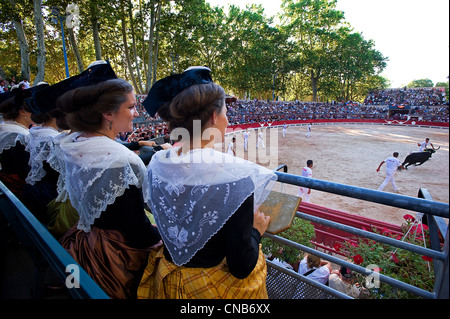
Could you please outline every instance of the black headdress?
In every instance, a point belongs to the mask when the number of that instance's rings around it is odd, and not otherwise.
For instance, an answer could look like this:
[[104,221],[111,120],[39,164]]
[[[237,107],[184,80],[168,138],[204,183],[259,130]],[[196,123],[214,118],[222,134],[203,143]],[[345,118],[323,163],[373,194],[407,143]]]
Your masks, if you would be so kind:
[[35,97],[37,93],[38,92],[50,86],[49,85],[49,84],[45,82],[41,82],[37,84],[37,85],[30,88],[27,90],[30,90],[30,96],[26,98],[25,97],[25,102],[32,112],[32,113],[37,114],[44,113],[37,106],[35,102]]
[[181,74],[175,74],[157,81],[150,90],[146,99],[144,100],[143,105],[150,116],[154,117],[160,107],[166,103],[170,102],[177,95],[190,86],[198,84],[205,84],[213,82],[210,74],[211,70],[206,67],[190,67]]
[[107,61],[100,61],[102,62],[92,64],[84,71],[78,75],[69,78],[41,90],[36,91],[33,95],[33,105],[37,112],[39,112],[35,114],[46,113],[56,108],[56,100],[65,93],[77,88],[88,86],[112,79],[117,79],[117,77],[109,62]]
[[7,92],[0,93],[0,104],[5,101],[13,97],[13,94],[9,91],[5,91]]

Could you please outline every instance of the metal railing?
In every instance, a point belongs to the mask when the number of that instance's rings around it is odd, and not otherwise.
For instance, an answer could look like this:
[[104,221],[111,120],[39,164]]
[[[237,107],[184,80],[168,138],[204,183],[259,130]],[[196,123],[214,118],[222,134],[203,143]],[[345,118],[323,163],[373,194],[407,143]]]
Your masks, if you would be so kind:
[[[71,277],[77,280],[77,284],[71,280],[72,288],[68,287],[67,291],[73,299],[110,299],[109,297],[73,258],[35,217],[11,191],[0,181],[0,211],[8,223],[24,246],[31,251],[37,272],[43,272],[43,266],[47,265],[51,268],[62,283],[66,283],[67,278],[73,273],[69,269],[76,267],[77,273],[77,277]],[[40,286],[43,283],[35,282],[34,285]],[[37,281],[41,276],[36,276]],[[34,297],[40,298],[39,294]]]
[[[345,225],[303,213],[301,211],[297,212],[296,217],[350,233],[355,235],[433,258],[435,275],[435,285],[432,293],[382,274],[375,274],[373,270],[370,270],[330,255],[281,237],[268,234],[263,235],[281,244],[290,246],[304,252],[312,254],[336,264],[340,265],[366,276],[377,276],[380,281],[426,299],[449,299],[449,275],[449,227],[443,218],[449,218],[449,205],[433,201],[430,195],[426,189],[421,189],[417,198],[335,183],[287,174],[287,168],[283,165],[275,169],[279,182],[315,189],[321,191],[409,210],[421,213],[427,218],[430,232],[431,248],[426,248],[353,227]],[[329,294],[338,298],[348,298],[325,285],[318,284],[299,274],[268,261],[268,265],[303,282],[316,287]],[[440,244],[440,235],[444,238],[445,242],[442,250]],[[282,167],[285,172],[278,172]]]
[[[378,274],[380,281],[427,299],[449,299],[449,228],[443,218],[449,218],[449,205],[433,201],[427,190],[421,189],[417,198],[334,183],[287,174],[287,166],[283,165],[276,169],[285,171],[277,172],[279,182],[298,186],[302,186],[326,192],[423,213],[427,219],[430,232],[431,248],[422,247],[317,217],[298,211],[295,217],[348,232],[355,235],[373,240],[433,258],[435,274],[435,285],[432,293],[384,275]],[[68,275],[66,267],[78,264],[50,233],[12,193],[0,181],[0,206],[1,212],[22,242],[33,249],[52,269],[64,283]],[[265,234],[264,236],[282,244],[288,245],[306,253],[310,253],[334,263],[345,267],[366,276],[374,275],[373,271],[281,237]],[[105,299],[109,298],[79,265],[79,274],[80,288],[68,289],[73,298]],[[350,298],[344,294],[280,266],[268,260],[269,268],[324,292],[328,295],[337,298]],[[446,240],[441,250],[439,234]],[[272,284],[283,285],[285,281],[278,281]]]

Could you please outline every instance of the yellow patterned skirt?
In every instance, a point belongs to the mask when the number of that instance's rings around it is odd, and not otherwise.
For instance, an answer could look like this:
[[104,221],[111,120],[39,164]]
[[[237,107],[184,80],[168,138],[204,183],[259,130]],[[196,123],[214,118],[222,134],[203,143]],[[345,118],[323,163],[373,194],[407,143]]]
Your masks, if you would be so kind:
[[56,202],[56,200],[52,200],[47,206],[47,211],[49,219],[49,223],[48,227],[49,231],[55,238],[59,239],[71,228],[78,222],[79,218],[78,212],[73,207],[69,199],[64,202]]
[[218,266],[210,268],[189,268],[175,265],[175,264],[166,260],[163,253],[164,246],[150,254],[148,263],[140,283],[137,294],[139,299],[268,299],[266,284],[267,268],[264,256],[260,246],[258,262],[252,272],[246,279],[238,279],[230,274],[225,258]]

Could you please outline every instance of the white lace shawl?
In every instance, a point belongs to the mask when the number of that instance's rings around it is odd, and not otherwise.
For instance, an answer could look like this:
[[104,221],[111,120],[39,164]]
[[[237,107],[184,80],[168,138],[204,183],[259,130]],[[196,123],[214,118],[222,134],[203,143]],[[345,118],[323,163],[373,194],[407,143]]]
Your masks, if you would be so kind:
[[69,135],[69,132],[63,132],[53,138],[53,142],[52,146],[53,148],[47,160],[47,161],[53,169],[59,173],[57,184],[57,189],[58,195],[55,201],[58,202],[66,202],[69,198],[67,190],[65,184],[65,180],[66,172],[65,167],[64,154],[62,150],[60,145],[63,140]]
[[263,167],[236,157],[210,149],[196,149],[184,155],[177,156],[178,147],[173,149],[156,153],[153,157],[148,167],[150,188],[150,206],[162,238],[175,264],[180,266],[186,264],[224,225],[227,221],[250,195],[254,194],[255,209],[257,209],[267,197],[277,178],[272,171]]
[[4,151],[9,149],[13,147],[19,142],[26,147],[28,143],[29,135],[29,130],[24,127],[13,122],[6,122],[1,124],[0,125],[0,155]]
[[[0,124],[0,155],[3,151],[11,149],[13,147],[19,142],[26,147],[28,143],[29,137],[29,130],[22,126],[14,122],[10,121],[11,122],[5,122]],[[0,163],[0,170],[2,169]]]
[[29,141],[26,147],[26,149],[30,154],[29,166],[31,167],[30,171],[26,179],[27,184],[33,185],[41,180],[45,177],[46,173],[44,166],[44,161],[48,161],[53,149],[53,138],[59,134],[57,130],[51,127],[36,126],[30,129],[30,134]]
[[[114,203],[116,198],[122,196],[127,188],[133,185],[139,188],[146,184],[147,170],[141,159],[134,153],[121,144],[105,137],[80,138],[81,133],[74,133],[62,140],[60,146],[64,154],[66,169],[66,187],[72,204],[79,214],[78,229],[89,232],[95,219],[100,217],[102,212],[110,205]],[[148,199],[148,187],[143,187],[144,198]]]

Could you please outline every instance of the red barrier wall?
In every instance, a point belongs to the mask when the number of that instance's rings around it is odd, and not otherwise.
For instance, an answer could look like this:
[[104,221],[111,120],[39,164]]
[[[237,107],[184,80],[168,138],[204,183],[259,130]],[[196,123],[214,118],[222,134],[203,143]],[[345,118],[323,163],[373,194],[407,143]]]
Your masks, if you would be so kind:
[[[339,123],[346,124],[344,123],[365,124],[379,124],[394,125],[417,126],[426,126],[445,127],[449,127],[449,123],[437,122],[431,122],[419,121],[415,122],[410,120],[405,122],[403,121],[392,120],[376,119],[318,119],[314,120],[304,120],[282,121],[276,121],[270,124],[273,126],[278,126],[286,124],[290,125],[301,124],[305,124],[312,123],[310,124],[321,123]],[[227,133],[230,133],[236,130],[253,129],[263,127],[258,123],[251,123],[249,124],[232,125],[227,128]],[[264,127],[269,127],[268,123],[264,123]],[[412,123],[416,123],[413,125]]]

